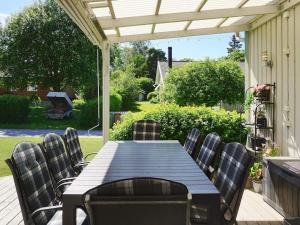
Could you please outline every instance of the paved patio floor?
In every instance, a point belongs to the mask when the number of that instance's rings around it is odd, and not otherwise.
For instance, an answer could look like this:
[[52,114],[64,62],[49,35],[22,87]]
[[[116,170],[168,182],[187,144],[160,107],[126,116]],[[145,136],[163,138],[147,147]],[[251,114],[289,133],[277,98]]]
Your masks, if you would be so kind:
[[[247,189],[244,193],[240,209],[238,215],[237,219],[239,225],[282,225],[283,218],[273,209],[267,204],[263,201],[262,196],[253,192]],[[12,176],[5,177],[0,177],[0,225],[14,225],[23,224],[22,216]]]

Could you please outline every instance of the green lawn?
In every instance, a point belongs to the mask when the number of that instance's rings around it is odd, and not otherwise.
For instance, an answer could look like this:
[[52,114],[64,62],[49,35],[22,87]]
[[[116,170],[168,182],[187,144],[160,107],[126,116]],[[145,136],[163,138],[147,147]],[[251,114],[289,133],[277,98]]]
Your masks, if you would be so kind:
[[[4,176],[9,175],[11,174],[9,169],[4,160],[10,157],[13,150],[16,144],[23,141],[30,141],[35,143],[39,143],[42,141],[42,137],[1,137],[0,140],[0,176]],[[98,151],[101,148],[102,144],[102,137],[100,138],[95,138],[83,137],[85,138],[80,138],[80,140],[81,146],[85,154],[92,152]]]

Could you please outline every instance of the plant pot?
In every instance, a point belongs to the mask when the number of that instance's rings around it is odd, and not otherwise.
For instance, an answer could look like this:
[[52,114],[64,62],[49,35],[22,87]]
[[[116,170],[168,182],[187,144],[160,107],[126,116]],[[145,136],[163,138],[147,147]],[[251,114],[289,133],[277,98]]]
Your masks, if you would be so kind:
[[253,150],[256,150],[257,148],[260,149],[262,148],[262,145],[266,143],[266,139],[261,137],[257,137],[256,140],[252,135],[251,140],[251,146]]
[[255,97],[257,100],[264,101],[269,101],[270,99],[270,89],[265,89],[267,90],[263,90],[256,94]]
[[267,118],[263,117],[258,117],[256,120],[257,127],[260,128],[266,128],[267,126]]
[[253,188],[256,193],[261,193],[262,191],[262,181],[261,180],[257,181],[258,180],[252,180]]
[[245,188],[247,189],[251,189],[253,187],[252,180],[250,177],[248,177]]

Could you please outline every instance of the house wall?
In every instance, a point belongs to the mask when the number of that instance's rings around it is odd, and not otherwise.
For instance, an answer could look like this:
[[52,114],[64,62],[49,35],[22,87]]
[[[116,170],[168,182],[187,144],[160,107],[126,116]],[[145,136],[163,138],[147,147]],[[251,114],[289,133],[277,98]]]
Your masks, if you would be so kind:
[[[290,156],[300,157],[300,3],[287,11],[269,20],[246,34],[246,42],[247,48],[246,55],[246,88],[257,84],[270,83],[276,82],[275,119],[276,123],[275,130],[275,143],[281,147],[283,155]],[[273,68],[265,66],[262,60],[262,52],[268,52],[273,62]]]

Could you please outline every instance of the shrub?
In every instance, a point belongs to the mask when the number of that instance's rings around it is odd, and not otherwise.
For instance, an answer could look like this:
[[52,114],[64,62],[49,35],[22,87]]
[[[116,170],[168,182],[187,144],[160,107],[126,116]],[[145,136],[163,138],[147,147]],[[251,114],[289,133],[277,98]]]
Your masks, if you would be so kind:
[[122,122],[114,125],[111,134],[111,138],[115,140],[128,140],[132,139],[133,122],[142,119],[152,119],[161,123],[161,139],[165,140],[178,140],[183,143],[189,131],[194,127],[198,128],[203,136],[211,132],[216,132],[221,136],[223,141],[226,142],[240,141],[240,135],[245,138],[247,131],[241,128],[241,120],[239,114],[235,112],[228,112],[224,110],[215,110],[209,107],[181,107],[174,105],[166,104],[148,112],[130,113],[124,116]]
[[[92,127],[96,125],[98,121],[97,122],[98,114],[98,102],[97,98],[92,100],[88,101],[82,106],[79,116],[78,120],[79,126],[80,128],[87,129]],[[120,95],[114,92],[111,92],[110,97],[110,111],[120,111],[121,107],[122,99]],[[102,99],[100,99],[100,117],[101,119],[102,111]]]
[[28,115],[30,111],[30,99],[26,97],[21,96],[7,95],[2,95],[4,96],[0,96],[0,123],[24,123],[27,119]]
[[73,107],[73,108],[78,110],[82,109],[82,107],[87,103],[82,99],[76,99],[72,101]]
[[123,110],[127,110],[131,109],[135,106],[135,102],[137,99],[140,92],[140,88],[138,80],[134,75],[133,73],[128,70],[129,71],[121,71],[119,70],[112,73],[112,78],[111,76],[112,84],[112,90],[117,92],[118,93],[122,96],[122,108]]
[[150,103],[158,103],[160,102],[159,93],[160,92],[154,91],[149,93],[148,92],[147,99]]
[[194,127],[198,128],[203,136],[212,132],[216,132],[221,136],[223,141],[226,142],[240,141],[241,134],[244,141],[247,131],[241,128],[241,122],[245,119],[240,119],[240,115],[235,112],[228,112],[224,110],[215,110],[209,107],[180,107],[175,105],[165,104],[150,112],[130,113],[124,116],[122,123],[115,124],[111,133],[111,138],[115,140],[128,140],[132,139],[132,128],[135,121],[142,119],[152,119],[161,123],[161,139],[166,140],[178,140],[183,143],[189,131]]
[[142,77],[138,78],[138,81],[140,89],[144,91],[146,95],[154,90],[154,85],[153,87],[154,83],[153,80],[147,77]]
[[172,102],[182,106],[193,105],[201,105],[214,106],[218,104],[221,100],[225,103],[231,104],[243,101],[244,85],[244,80],[242,71],[238,63],[230,60],[213,60],[205,59],[207,60],[196,62],[192,62],[182,67],[172,69],[169,73],[165,80],[165,85],[162,91],[162,100],[168,102]]

